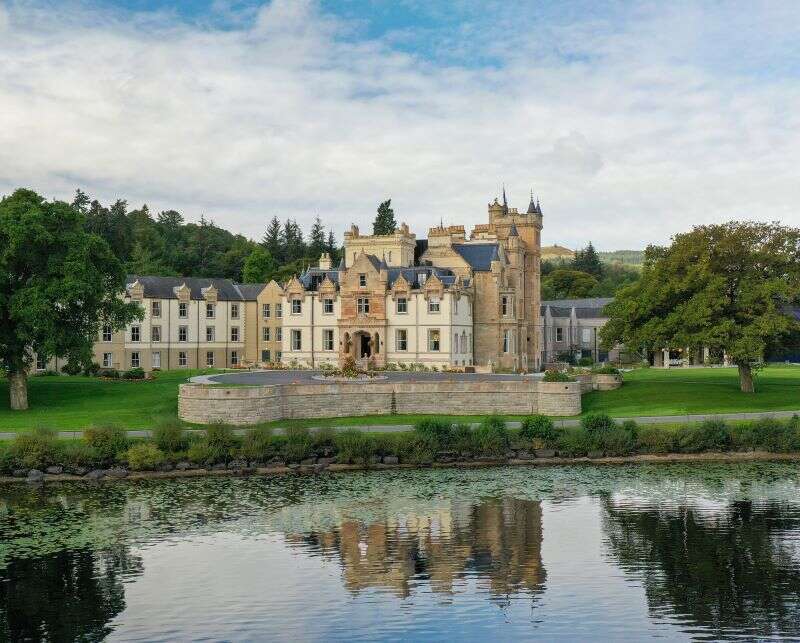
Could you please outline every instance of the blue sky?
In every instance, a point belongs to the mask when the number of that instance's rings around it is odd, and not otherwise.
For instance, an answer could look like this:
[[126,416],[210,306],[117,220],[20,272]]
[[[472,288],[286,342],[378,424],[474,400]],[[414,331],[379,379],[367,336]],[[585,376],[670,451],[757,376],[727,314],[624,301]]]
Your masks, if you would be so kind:
[[258,238],[271,215],[296,217],[306,227],[317,213],[339,233],[352,221],[367,227],[378,201],[392,196],[398,215],[422,237],[433,220],[472,224],[484,221],[486,204],[506,182],[513,205],[525,208],[532,187],[545,206],[545,241],[577,246],[591,239],[601,248],[643,247],[699,223],[737,218],[777,219],[799,226],[797,169],[800,155],[800,2],[567,2],[304,0],[261,2],[48,2],[0,0],[0,116],[0,194],[24,184],[52,197],[67,198],[77,186],[104,200],[127,198],[132,205],[180,209],[190,221],[204,215],[230,228]]

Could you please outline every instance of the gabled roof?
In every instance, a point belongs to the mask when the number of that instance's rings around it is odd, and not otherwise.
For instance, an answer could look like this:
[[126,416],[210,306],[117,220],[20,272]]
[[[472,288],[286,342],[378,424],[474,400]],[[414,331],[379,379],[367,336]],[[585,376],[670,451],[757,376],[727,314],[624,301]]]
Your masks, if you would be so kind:
[[254,301],[263,290],[267,284],[263,283],[253,283],[249,284],[233,284],[238,288],[244,300]]
[[495,242],[488,243],[475,243],[453,244],[452,247],[470,266],[473,270],[480,271],[491,271],[491,262],[499,259],[499,244]]
[[415,267],[393,268],[388,268],[388,287],[391,287],[401,274],[412,289],[416,289],[420,287],[420,281],[419,277],[423,274],[427,277],[434,275],[447,287],[451,285],[455,282],[456,277],[453,272],[448,269],[431,266],[413,266]]
[[317,290],[326,277],[335,284],[338,284],[339,280],[339,272],[335,270],[325,270],[317,268],[311,268],[304,273],[299,277],[299,281],[301,282],[306,290],[313,291]]
[[192,300],[203,300],[203,290],[213,286],[217,291],[217,299],[223,301],[243,301],[244,297],[233,281],[229,279],[211,278],[173,277],[127,275],[126,288],[138,280],[143,287],[145,298],[166,299],[176,299],[175,290],[179,288],[185,283],[191,292],[190,296]]
[[606,316],[603,311],[604,307],[609,303],[613,301],[612,297],[602,298],[568,299],[558,300],[549,300],[541,302],[540,315],[544,317],[549,307],[551,316],[564,318],[570,317],[574,308],[576,317],[580,319],[590,319],[605,318]]
[[600,298],[561,299],[557,300],[543,300],[541,303],[541,307],[549,306],[567,307],[602,308],[615,299],[612,297],[602,297]]

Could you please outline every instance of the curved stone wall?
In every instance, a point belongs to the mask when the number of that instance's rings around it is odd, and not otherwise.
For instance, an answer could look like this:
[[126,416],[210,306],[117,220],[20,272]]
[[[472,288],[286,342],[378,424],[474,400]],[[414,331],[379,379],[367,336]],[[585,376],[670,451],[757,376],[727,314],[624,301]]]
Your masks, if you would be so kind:
[[538,413],[553,416],[571,416],[581,413],[581,382],[509,381],[446,381],[369,383],[290,384],[243,387],[210,386],[199,384],[182,384],[179,393],[179,417],[184,421],[201,424],[224,422],[236,425],[245,425],[282,419],[303,418],[320,418],[369,415],[407,414],[480,415],[494,413],[520,415]]

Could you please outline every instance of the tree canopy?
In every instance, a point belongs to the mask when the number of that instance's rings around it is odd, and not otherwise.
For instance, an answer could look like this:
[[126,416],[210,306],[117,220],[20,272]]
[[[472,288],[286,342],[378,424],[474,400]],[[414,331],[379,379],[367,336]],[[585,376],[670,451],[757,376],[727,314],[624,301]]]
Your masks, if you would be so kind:
[[379,205],[376,217],[373,224],[373,235],[384,235],[393,234],[397,228],[397,224],[394,215],[394,211],[391,207],[391,199],[388,199]]
[[591,275],[581,271],[559,268],[549,273],[542,283],[542,300],[573,298],[582,298],[591,296],[598,285],[597,279]]
[[648,247],[641,279],[617,292],[615,299],[606,309],[610,319],[600,332],[605,346],[623,342],[633,350],[645,348],[656,350],[678,347],[704,347],[725,351],[730,359],[739,369],[741,390],[753,392],[752,372],[767,353],[797,330],[800,324],[787,314],[786,307],[800,298],[800,230],[773,223],[732,222],[724,224],[699,226],[689,232],[675,236],[670,247]]
[[91,359],[92,342],[102,325],[110,325],[115,330],[142,316],[139,304],[124,302],[120,296],[125,286],[125,270],[123,264],[114,254],[106,241],[86,229],[86,219],[79,209],[61,201],[48,202],[31,190],[19,189],[0,201],[0,362],[9,376],[12,409],[27,409],[27,373],[35,353],[42,358],[65,357],[70,365],[87,365]]
[[268,251],[260,246],[256,246],[246,259],[242,273],[242,280],[246,283],[263,283],[271,279],[276,270],[276,265],[274,260]]

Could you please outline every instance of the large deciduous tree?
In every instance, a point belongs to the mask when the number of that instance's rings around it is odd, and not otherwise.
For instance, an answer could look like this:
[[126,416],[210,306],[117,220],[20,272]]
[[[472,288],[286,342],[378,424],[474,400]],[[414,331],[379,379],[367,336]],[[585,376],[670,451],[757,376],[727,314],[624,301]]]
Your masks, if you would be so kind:
[[85,230],[85,216],[79,209],[61,201],[48,202],[31,190],[19,189],[0,201],[0,363],[9,376],[11,409],[22,410],[27,408],[27,372],[35,353],[41,357],[64,357],[72,364],[87,364],[91,358],[92,343],[103,324],[118,330],[143,314],[138,304],[124,302],[120,296],[125,286],[125,269],[105,240]]
[[276,270],[275,262],[269,252],[261,246],[256,246],[245,261],[242,273],[242,280],[246,283],[260,283],[268,281]]
[[606,347],[622,341],[630,348],[666,349],[670,347],[705,347],[725,351],[732,362],[738,366],[741,391],[753,392],[753,369],[772,348],[798,329],[799,323],[786,313],[786,307],[800,298],[800,230],[773,223],[731,222],[726,224],[697,226],[690,232],[675,236],[671,247],[648,247],[640,281],[618,291],[614,302],[606,307],[610,319],[600,333]]
[[391,207],[391,198],[380,204],[377,210],[376,217],[373,224],[373,235],[384,235],[393,234],[397,228],[397,224],[394,217],[394,211]]

